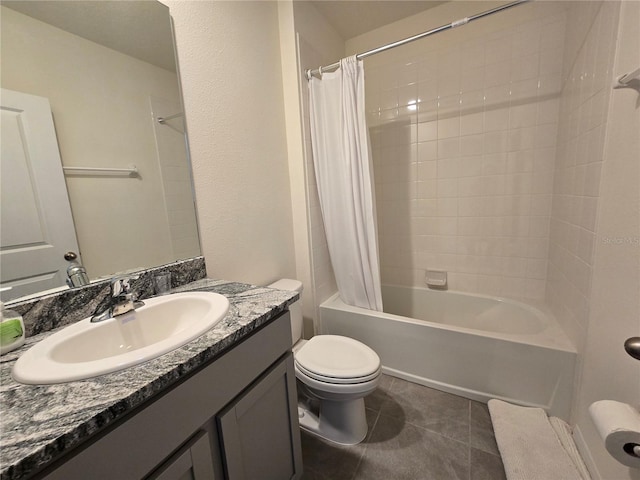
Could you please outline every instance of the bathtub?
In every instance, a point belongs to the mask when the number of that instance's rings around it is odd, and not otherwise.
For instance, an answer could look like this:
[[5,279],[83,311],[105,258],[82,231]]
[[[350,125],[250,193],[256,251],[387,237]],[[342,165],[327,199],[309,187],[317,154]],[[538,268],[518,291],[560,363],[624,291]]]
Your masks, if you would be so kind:
[[422,288],[382,286],[384,313],[350,306],[343,303],[338,293],[320,305],[320,333],[344,335],[360,340],[375,350],[381,358],[384,373],[481,402],[497,398],[521,405],[543,407],[549,414],[568,420],[576,356],[576,351],[553,317],[534,306],[507,299],[449,291],[436,291]]

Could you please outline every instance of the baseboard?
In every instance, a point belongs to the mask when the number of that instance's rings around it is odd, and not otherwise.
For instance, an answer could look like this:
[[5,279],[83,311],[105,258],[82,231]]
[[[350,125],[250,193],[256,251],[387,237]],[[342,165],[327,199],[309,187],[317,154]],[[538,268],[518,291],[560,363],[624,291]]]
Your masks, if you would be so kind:
[[509,397],[502,396],[465,388],[433,380],[395,369],[382,365],[382,373],[431,388],[483,403],[486,403],[493,398],[501,400],[510,403],[523,406],[540,408],[544,410],[548,413],[549,409],[549,405],[544,405],[535,403],[525,402]]
[[580,429],[577,424],[573,429],[573,438],[577,448],[593,480],[603,480],[603,478],[599,471],[593,458],[591,454],[590,450],[585,441]]

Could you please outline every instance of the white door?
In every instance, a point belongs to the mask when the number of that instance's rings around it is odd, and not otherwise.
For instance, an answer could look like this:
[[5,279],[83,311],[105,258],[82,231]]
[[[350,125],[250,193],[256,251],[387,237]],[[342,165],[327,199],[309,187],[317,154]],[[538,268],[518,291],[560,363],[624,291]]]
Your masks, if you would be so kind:
[[0,195],[0,273],[2,286],[11,286],[12,290],[4,298],[13,298],[64,285],[68,263],[63,257],[67,251],[79,252],[50,106],[47,98],[1,89],[0,106],[1,114]]

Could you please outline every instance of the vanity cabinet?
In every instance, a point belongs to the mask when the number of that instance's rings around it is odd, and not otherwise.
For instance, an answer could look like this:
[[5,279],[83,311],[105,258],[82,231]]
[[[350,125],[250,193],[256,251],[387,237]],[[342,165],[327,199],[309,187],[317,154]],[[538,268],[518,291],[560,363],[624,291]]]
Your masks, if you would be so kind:
[[[242,395],[219,415],[217,419],[224,455],[227,478],[251,480],[256,479],[286,479],[295,478],[296,466],[291,452],[290,431],[290,412],[281,406],[289,403],[287,399],[290,391],[288,384],[291,378],[295,381],[295,372],[292,362],[282,362],[272,367],[255,386]],[[294,414],[297,426],[297,404]]]
[[216,478],[210,444],[210,437],[206,431],[199,431],[189,442],[160,466],[157,470],[147,477],[148,480],[199,480],[204,479],[215,480]]
[[56,461],[32,478],[54,480],[89,478],[93,480],[134,479],[157,480],[256,480],[300,479],[302,474],[302,459],[297,412],[297,399],[291,342],[289,312],[285,313],[255,332],[221,356],[204,366],[124,418],[95,438]]

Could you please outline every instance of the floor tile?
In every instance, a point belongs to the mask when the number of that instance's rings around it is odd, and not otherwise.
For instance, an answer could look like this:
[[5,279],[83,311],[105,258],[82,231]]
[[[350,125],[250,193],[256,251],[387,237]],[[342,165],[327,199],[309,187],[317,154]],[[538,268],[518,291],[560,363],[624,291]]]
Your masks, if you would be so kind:
[[373,393],[365,397],[365,404],[367,408],[377,411],[380,411],[381,406],[392,398],[391,388],[394,380],[394,377],[382,374],[380,378],[380,383]]
[[469,442],[470,446],[495,455],[500,455],[497,446],[489,412],[486,405],[475,401],[471,401],[470,418],[470,437]]
[[306,465],[304,465],[304,469],[303,474],[301,478],[301,480],[333,480],[329,477],[328,477],[319,471],[316,471],[312,469]]
[[499,456],[487,453],[481,450],[470,448],[470,480],[506,480],[506,477],[502,461]]
[[304,480],[325,480],[350,480],[353,476],[360,462],[364,449],[360,445],[347,447],[330,443],[306,432],[301,431],[304,473]]
[[361,444],[349,446],[336,444],[320,438],[305,431],[301,431],[302,446],[305,480],[315,480],[319,479],[336,480],[350,479],[352,478],[368,444],[378,418],[378,412],[367,408],[365,412],[367,417],[368,429],[367,436]]
[[399,379],[394,379],[391,390],[391,397],[383,403],[380,410],[381,414],[404,420],[408,423],[424,428],[456,440],[468,443],[469,439],[469,400],[464,398],[429,388]]
[[496,445],[489,413],[486,405],[383,374],[378,388],[374,393],[365,398],[367,420],[369,427],[367,437],[360,445],[344,446],[333,444],[306,433],[302,433],[304,471],[303,480],[422,480],[505,480],[504,468]]
[[413,480],[428,479],[467,480],[469,476],[469,461],[467,445],[425,429],[405,423],[400,419],[381,414],[377,422],[354,478],[356,480]]

